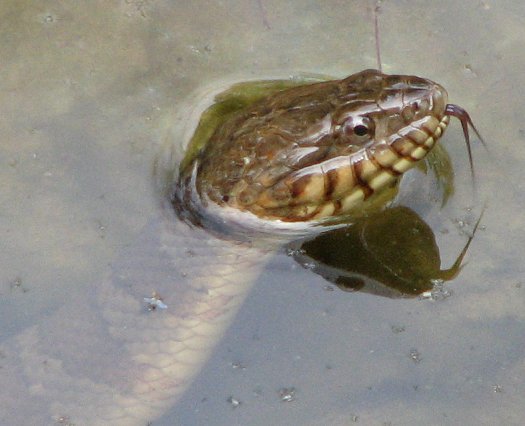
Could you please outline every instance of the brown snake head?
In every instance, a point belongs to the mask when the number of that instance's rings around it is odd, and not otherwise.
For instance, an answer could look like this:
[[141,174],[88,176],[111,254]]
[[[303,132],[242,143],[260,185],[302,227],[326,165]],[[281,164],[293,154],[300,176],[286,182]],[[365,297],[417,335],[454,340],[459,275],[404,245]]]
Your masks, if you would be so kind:
[[192,170],[181,179],[191,181],[203,204],[212,203],[251,213],[260,218],[288,222],[317,222],[329,217],[346,215],[371,197],[397,182],[398,178],[426,155],[443,133],[449,120],[450,111],[445,88],[431,81],[417,76],[387,75],[375,70],[366,70],[343,79],[305,85],[281,91],[263,99],[240,111],[220,125],[194,162]]

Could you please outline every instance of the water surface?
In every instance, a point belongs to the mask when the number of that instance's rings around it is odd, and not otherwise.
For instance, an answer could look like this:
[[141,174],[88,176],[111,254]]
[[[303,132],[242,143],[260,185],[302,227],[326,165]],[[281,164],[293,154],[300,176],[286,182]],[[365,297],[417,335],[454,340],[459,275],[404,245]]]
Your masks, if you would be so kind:
[[[175,119],[191,113],[193,95],[232,81],[313,73],[341,76],[376,66],[371,1],[290,2],[263,1],[229,2],[125,1],[105,2],[4,1],[0,7],[2,68],[0,72],[1,198],[0,223],[3,239],[0,261],[0,373],[0,420],[13,424],[75,422],[68,414],[48,405],[38,370],[50,368],[36,350],[35,326],[41,339],[55,342],[57,359],[106,375],[116,352],[106,348],[88,319],[98,316],[100,307],[90,298],[106,278],[126,274],[125,253],[143,253],[146,259],[151,248],[143,239],[163,215],[153,179],[153,163]],[[286,256],[277,256],[263,273],[228,332],[183,398],[153,422],[160,425],[373,424],[520,424],[524,416],[524,298],[522,250],[525,230],[520,180],[525,161],[523,120],[525,7],[518,1],[406,1],[383,3],[380,15],[382,57],[384,72],[422,75],[446,86],[451,100],[468,110],[490,146],[489,159],[476,147],[478,180],[487,204],[481,228],[468,254],[468,262],[457,279],[446,286],[452,295],[443,300],[391,299],[364,294],[325,290],[327,283]],[[460,177],[454,208],[442,213],[439,240],[445,264],[452,261],[464,239],[459,221],[470,218],[464,208],[471,204],[466,155],[458,123],[453,124],[443,139]],[[90,360],[90,352],[109,356],[103,367]],[[173,272],[161,271],[153,280],[173,280]],[[145,297],[156,285],[144,282]],[[64,398],[75,400],[73,388]]]

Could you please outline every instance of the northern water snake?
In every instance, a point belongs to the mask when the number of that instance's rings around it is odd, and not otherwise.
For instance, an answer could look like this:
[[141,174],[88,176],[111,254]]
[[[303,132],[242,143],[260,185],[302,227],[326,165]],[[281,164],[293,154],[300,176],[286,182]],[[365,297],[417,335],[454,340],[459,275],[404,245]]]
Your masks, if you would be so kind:
[[[377,199],[376,208],[383,208],[395,193],[390,193],[386,200],[381,197],[411,167],[424,158],[442,134],[450,115],[460,115],[465,125],[470,123],[468,116],[455,106],[447,105],[446,92],[441,86],[428,80],[409,76],[389,76],[370,69],[341,80],[311,84],[274,92],[238,109],[214,129],[208,141],[191,152],[180,173],[180,180],[173,191],[173,182],[163,179],[162,201],[175,203],[178,216],[166,209],[166,217],[145,229],[138,244],[145,248],[149,267],[144,269],[142,260],[124,251],[119,269],[96,287],[94,299],[85,302],[87,320],[79,321],[78,303],[65,306],[48,322],[30,327],[2,349],[4,381],[12,387],[12,398],[2,400],[2,421],[8,425],[18,400],[25,398],[35,402],[25,414],[28,424],[71,423],[81,425],[140,425],[157,417],[175,403],[218,341],[273,250],[292,235],[305,234],[350,220]],[[168,308],[159,312],[147,312],[144,307],[145,287],[152,287],[162,296]],[[260,233],[268,235],[284,233],[283,239],[260,245],[255,237]],[[171,271],[172,281],[157,279],[157,270]],[[61,349],[72,340],[79,348],[74,353]],[[256,231],[247,238],[239,238],[253,225]],[[54,339],[49,330],[61,329],[60,339]],[[90,353],[90,347],[105,348],[101,353]],[[165,174],[178,175],[177,167]],[[233,236],[225,237],[225,230],[234,231]],[[88,304],[96,304],[99,309],[90,309]],[[174,165],[183,159],[174,158]]]

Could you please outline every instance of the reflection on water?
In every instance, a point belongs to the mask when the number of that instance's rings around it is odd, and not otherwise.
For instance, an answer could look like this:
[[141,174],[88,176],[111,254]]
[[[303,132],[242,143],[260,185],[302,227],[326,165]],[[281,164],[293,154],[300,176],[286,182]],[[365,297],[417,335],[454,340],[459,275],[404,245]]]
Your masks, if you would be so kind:
[[433,231],[418,214],[406,207],[393,207],[359,220],[352,226],[331,231],[301,243],[293,252],[297,261],[304,266],[328,280],[344,291],[362,291],[372,294],[389,297],[412,297],[431,291],[435,285],[454,279],[460,271],[463,259],[477,229],[477,224],[451,268],[441,270],[441,260],[438,245]]

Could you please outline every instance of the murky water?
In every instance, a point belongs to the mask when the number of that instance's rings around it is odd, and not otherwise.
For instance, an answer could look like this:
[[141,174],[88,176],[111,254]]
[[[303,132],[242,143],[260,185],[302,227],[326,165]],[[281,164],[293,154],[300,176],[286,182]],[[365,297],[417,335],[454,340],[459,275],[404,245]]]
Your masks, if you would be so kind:
[[[102,389],[96,379],[116,375],[126,384],[126,370],[111,369],[122,361],[119,349],[107,341],[98,319],[120,303],[117,295],[101,293],[101,283],[119,278],[124,289],[135,258],[145,259],[138,293],[143,296],[176,278],[174,270],[160,268],[151,276],[159,249],[158,223],[165,217],[154,185],[153,162],[173,122],[191,103],[192,94],[233,81],[314,73],[341,76],[376,66],[371,1],[298,2],[285,4],[268,0],[237,2],[111,1],[107,2],[3,1],[0,6],[0,74],[1,198],[0,223],[3,241],[0,260],[0,424],[84,424],[74,417],[78,406],[93,406]],[[452,296],[439,301],[386,299],[365,294],[326,290],[327,282],[283,256],[276,256],[261,275],[230,328],[187,391],[174,405],[151,403],[158,408],[137,418],[137,424],[181,425],[352,424],[520,424],[524,417],[525,367],[523,335],[525,288],[522,257],[525,200],[520,196],[520,177],[525,161],[524,140],[525,5],[516,1],[384,1],[380,17],[383,71],[426,76],[446,86],[452,102],[467,108],[490,146],[488,162],[478,153],[478,179],[488,201],[481,228],[469,252],[467,265],[455,281],[446,285]],[[457,210],[443,213],[444,234],[439,238],[445,263],[452,261],[463,239],[457,220],[464,220],[468,181],[456,196]],[[469,167],[457,122],[443,139],[460,174]],[[88,371],[91,382],[72,381],[63,371]],[[136,340],[144,339],[148,329],[136,328]]]

